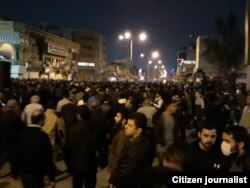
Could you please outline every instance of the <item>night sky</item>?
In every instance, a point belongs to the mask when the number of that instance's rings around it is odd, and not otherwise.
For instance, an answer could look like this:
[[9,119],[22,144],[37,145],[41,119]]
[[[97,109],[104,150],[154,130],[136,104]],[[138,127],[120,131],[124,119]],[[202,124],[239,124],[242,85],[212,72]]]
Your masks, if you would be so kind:
[[168,69],[175,67],[176,63],[176,53],[179,47],[186,45],[191,41],[195,42],[197,36],[200,35],[214,36],[215,32],[214,22],[215,18],[220,17],[225,18],[227,14],[232,11],[238,15],[238,30],[244,35],[244,16],[246,0],[1,0],[0,7],[0,16],[5,16],[35,26],[45,22],[63,28],[78,28],[96,31],[103,35],[106,39],[108,43],[108,61],[112,62],[116,59],[121,59],[126,58],[127,54],[126,44],[118,40],[118,35],[126,30],[130,30],[135,35],[144,29],[148,33],[149,37],[147,42],[143,44],[135,40],[134,43],[134,61],[137,67],[145,67],[147,56],[144,60],[139,58],[139,54],[142,52],[149,55],[152,50],[157,49],[160,51],[162,61]]

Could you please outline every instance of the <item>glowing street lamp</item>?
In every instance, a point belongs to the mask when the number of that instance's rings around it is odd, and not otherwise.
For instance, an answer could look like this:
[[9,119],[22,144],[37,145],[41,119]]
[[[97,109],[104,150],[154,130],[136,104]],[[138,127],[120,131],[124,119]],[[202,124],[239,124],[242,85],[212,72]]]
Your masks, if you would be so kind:
[[[133,54],[133,38],[131,32],[127,31],[125,33],[118,36],[119,40],[130,40],[129,51],[129,59],[130,65],[132,68]],[[139,34],[139,40],[141,41],[145,41],[147,38],[147,34],[144,32],[143,32]]]
[[152,53],[152,57],[153,59],[157,59],[159,56],[159,52],[157,51],[153,51]]

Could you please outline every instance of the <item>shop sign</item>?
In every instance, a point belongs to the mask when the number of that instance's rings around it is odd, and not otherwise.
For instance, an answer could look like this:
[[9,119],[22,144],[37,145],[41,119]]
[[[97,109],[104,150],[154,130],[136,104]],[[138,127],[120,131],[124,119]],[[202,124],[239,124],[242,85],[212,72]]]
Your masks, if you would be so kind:
[[95,63],[85,62],[78,62],[78,66],[90,67],[94,67],[95,65]]
[[0,32],[0,43],[5,43],[16,44],[20,44],[20,37],[18,32]]
[[66,56],[64,57],[68,56],[68,49],[64,47],[56,45],[49,43],[48,44],[48,53],[54,54],[62,56]]

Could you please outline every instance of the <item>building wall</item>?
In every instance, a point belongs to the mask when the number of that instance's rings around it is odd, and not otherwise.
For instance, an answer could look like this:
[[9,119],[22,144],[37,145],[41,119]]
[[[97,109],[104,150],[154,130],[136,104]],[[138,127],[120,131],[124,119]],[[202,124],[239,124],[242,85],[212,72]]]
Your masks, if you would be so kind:
[[[23,23],[11,21],[0,21],[0,45],[4,42],[8,42],[13,46],[15,50],[15,54],[13,59],[11,59],[11,69],[14,77],[20,76],[29,77],[32,75],[36,75],[46,67],[52,72],[55,71],[54,66],[55,61],[58,63],[62,70],[68,69],[64,62],[72,62],[72,53],[78,53],[79,49],[79,44],[55,35],[48,33],[36,28],[27,25]],[[26,69],[26,64],[29,64],[30,69]],[[71,70],[70,67],[68,74]],[[66,52],[62,52],[63,49]],[[58,73],[61,74],[62,72]]]
[[197,38],[196,45],[196,60],[195,69],[203,69],[207,76],[219,76],[220,74],[219,63],[217,62],[211,62],[207,59],[209,59],[207,55],[209,55],[210,54],[204,55],[204,53],[207,48],[206,43],[206,41],[210,40],[214,40],[214,39],[204,36],[200,36]]
[[[90,68],[94,69],[95,80],[102,80],[102,75],[104,71],[104,69],[107,64],[107,44],[105,39],[99,34],[95,32],[78,29],[64,29],[62,30],[50,30],[50,32],[57,34],[61,36],[77,42],[80,44],[80,49],[79,53],[74,55],[73,57],[74,61],[79,62],[90,63],[94,63],[96,67],[86,67],[86,71]],[[80,74],[78,74],[79,79],[80,78],[85,78],[85,76],[80,76]],[[79,67],[79,69],[83,70],[85,68],[83,67]],[[85,71],[80,71],[83,72]]]

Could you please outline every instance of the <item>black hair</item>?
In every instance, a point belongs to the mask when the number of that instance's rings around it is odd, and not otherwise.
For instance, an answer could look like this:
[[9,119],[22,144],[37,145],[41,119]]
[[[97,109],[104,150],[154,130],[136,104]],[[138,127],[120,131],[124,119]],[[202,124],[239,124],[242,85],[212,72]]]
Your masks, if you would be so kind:
[[39,124],[41,120],[44,120],[45,119],[45,115],[44,115],[43,111],[39,110],[37,110],[33,112],[31,116],[31,122],[34,124]]
[[187,171],[192,170],[193,167],[194,155],[192,151],[193,151],[191,145],[183,141],[179,142],[174,143],[167,148],[164,157],[164,159],[167,161],[180,165],[183,170],[183,171]]
[[199,122],[198,127],[198,132],[200,132],[204,129],[210,130],[215,129],[216,129],[215,124],[210,121],[206,119],[203,119]]
[[223,132],[224,133],[228,134],[233,136],[233,140],[234,139],[236,143],[241,142],[245,143],[244,144],[244,148],[247,149],[249,148],[249,137],[248,132],[246,128],[241,126],[231,126],[226,128],[225,128]]
[[122,116],[122,119],[126,119],[127,121],[129,113],[129,112],[126,108],[122,107],[120,107],[117,111],[118,114],[119,112]]
[[143,132],[146,128],[147,124],[147,119],[146,117],[143,113],[137,112],[133,113],[127,118],[130,119],[131,119],[135,121],[136,128],[141,128]]
[[83,120],[88,120],[90,118],[91,114],[90,110],[89,109],[86,105],[82,105],[77,107],[77,112],[81,117]]

